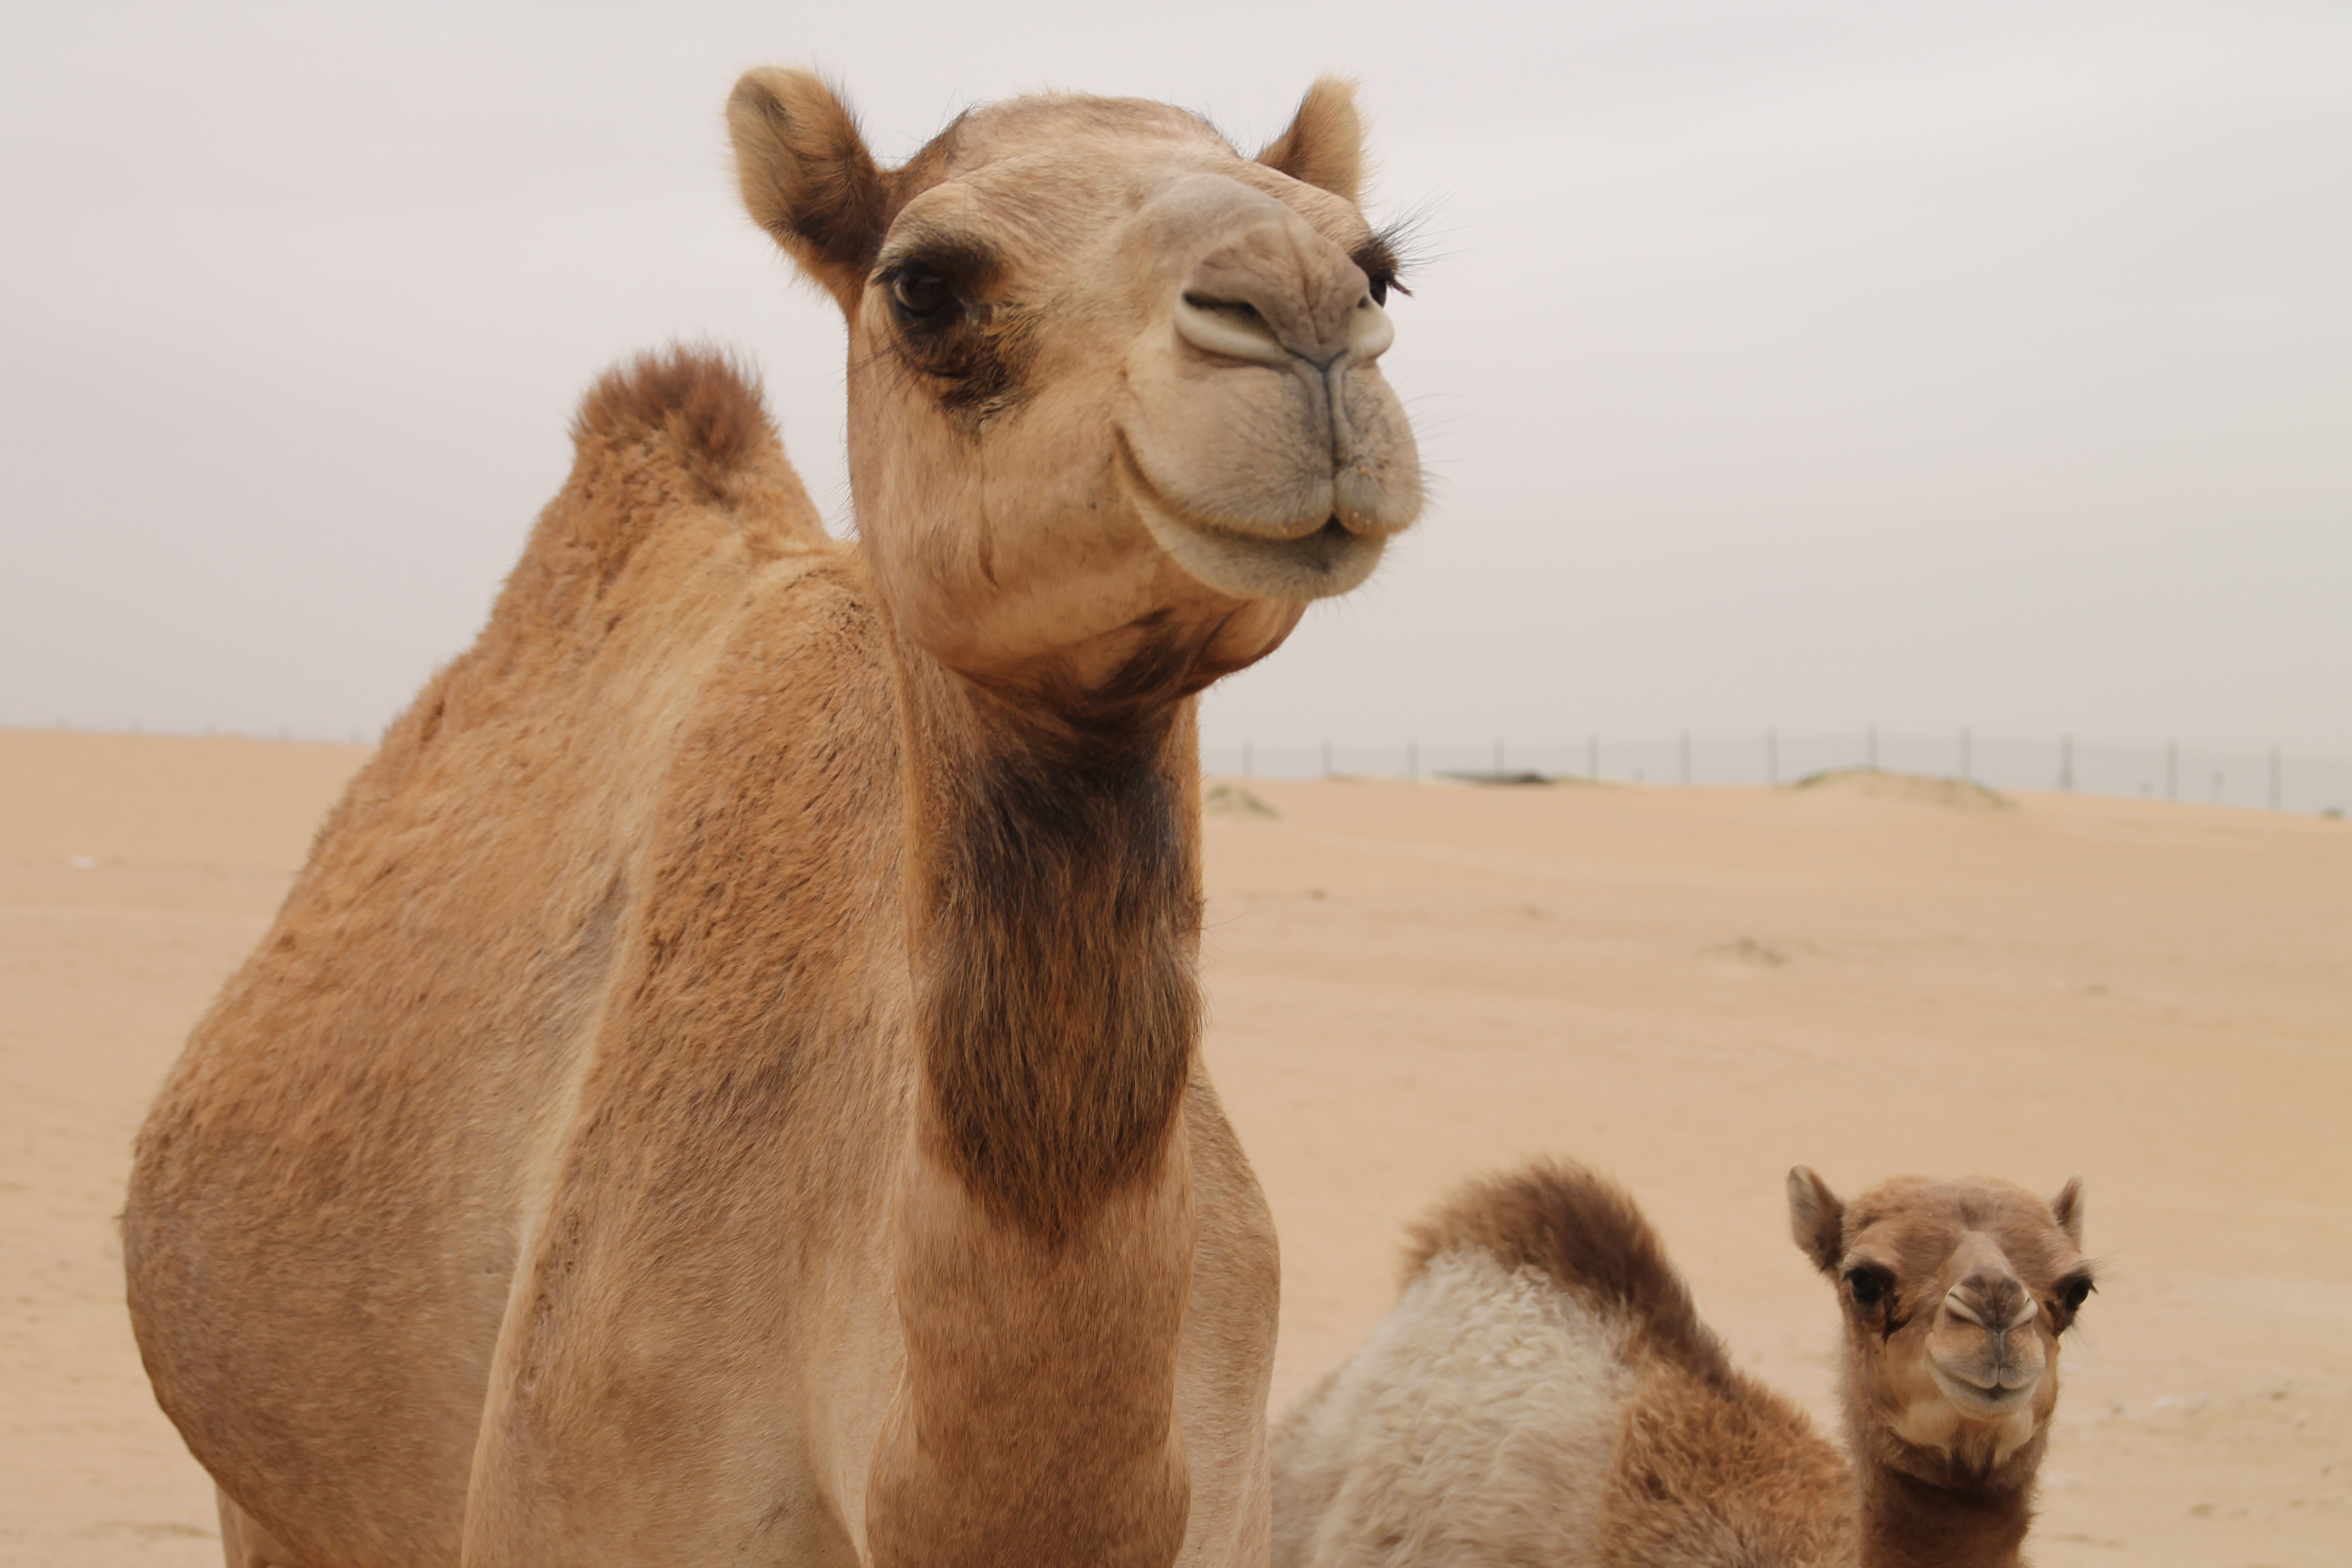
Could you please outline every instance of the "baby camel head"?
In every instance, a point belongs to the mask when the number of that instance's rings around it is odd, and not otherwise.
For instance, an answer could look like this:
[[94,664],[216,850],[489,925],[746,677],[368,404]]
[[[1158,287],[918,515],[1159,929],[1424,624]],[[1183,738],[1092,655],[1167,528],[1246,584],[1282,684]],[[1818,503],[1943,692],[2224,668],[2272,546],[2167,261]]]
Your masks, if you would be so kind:
[[751,212],[848,319],[851,486],[880,592],[899,634],[959,672],[999,690],[1179,696],[1265,655],[1286,636],[1309,600],[1356,586],[1421,506],[1419,462],[1408,424],[1375,363],[1393,335],[1383,304],[1396,282],[1397,257],[1357,209],[1360,130],[1347,84],[1318,81],[1288,130],[1251,161],[1194,115],[1154,102],[1056,95],[1024,98],[968,111],[899,168],[878,167],[841,100],[812,74],[761,68],[740,81],[728,110],[740,184]]
[[1847,1205],[1807,1167],[1793,1168],[1788,1182],[1792,1232],[1799,1246],[1838,1287],[1847,1332],[1843,1397],[1858,1455],[1937,1485],[2000,1486],[2022,1481],[2037,1466],[2057,1396],[2059,1342],[2094,1288],[2094,1270],[2080,1250],[2084,1205],[2078,1179],[2047,1201],[2008,1182],[1980,1178],[1939,1182],[1911,1176],[1888,1181]]

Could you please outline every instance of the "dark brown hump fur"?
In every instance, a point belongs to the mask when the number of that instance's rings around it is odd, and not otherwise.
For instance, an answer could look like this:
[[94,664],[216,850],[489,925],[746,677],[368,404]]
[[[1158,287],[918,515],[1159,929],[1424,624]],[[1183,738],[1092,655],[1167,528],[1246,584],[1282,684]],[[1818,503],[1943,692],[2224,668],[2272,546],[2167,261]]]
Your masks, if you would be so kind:
[[1665,1255],[1663,1245],[1630,1195],[1614,1184],[1570,1161],[1545,1161],[1516,1173],[1472,1183],[1410,1230],[1405,1263],[1408,1280],[1440,1254],[1473,1249],[1484,1251],[1509,1268],[1537,1268],[1559,1286],[1605,1310],[1625,1312],[1637,1321],[1654,1348],[1712,1384],[1728,1380],[1733,1374],[1722,1345],[1699,1319],[1686,1286]]
[[830,542],[819,517],[786,458],[750,374],[715,350],[677,347],[639,356],[606,373],[588,393],[572,422],[574,461],[564,488],[541,513],[477,650],[495,668],[539,658],[559,645],[576,656],[602,643],[631,613],[675,590],[680,578],[724,563],[749,565]]
[[642,354],[605,373],[590,391],[572,424],[574,444],[583,449],[601,443],[622,445],[642,438],[666,439],[710,500],[724,496],[731,478],[751,467],[764,450],[780,445],[752,373],[719,351],[675,346],[664,352]]

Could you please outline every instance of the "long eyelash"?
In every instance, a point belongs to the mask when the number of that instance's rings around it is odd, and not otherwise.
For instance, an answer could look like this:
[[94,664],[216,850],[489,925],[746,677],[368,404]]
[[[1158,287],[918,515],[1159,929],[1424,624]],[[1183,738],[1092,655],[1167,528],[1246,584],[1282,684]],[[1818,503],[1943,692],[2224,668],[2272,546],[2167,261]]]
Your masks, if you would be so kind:
[[1407,209],[1375,230],[1364,249],[1378,252],[1390,267],[1390,288],[1411,298],[1412,291],[1406,282],[1438,258],[1428,247],[1430,226],[1436,211],[1436,198],[1429,198]]

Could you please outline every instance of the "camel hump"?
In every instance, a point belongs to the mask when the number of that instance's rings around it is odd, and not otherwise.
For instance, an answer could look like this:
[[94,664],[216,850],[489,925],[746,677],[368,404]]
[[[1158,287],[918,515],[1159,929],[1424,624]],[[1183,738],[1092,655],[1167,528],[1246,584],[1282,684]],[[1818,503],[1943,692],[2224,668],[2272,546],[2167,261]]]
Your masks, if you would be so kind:
[[720,350],[681,346],[637,356],[606,372],[588,393],[572,424],[576,476],[616,479],[640,504],[630,509],[638,526],[648,521],[643,500],[720,505],[753,540],[782,548],[822,546],[829,541],[821,519],[788,459],[765,406],[756,374]]
[[1570,1161],[1545,1161],[1516,1173],[1472,1183],[1412,1229],[1404,1268],[1408,1279],[1442,1254],[1482,1251],[1512,1270],[1533,1268],[1603,1312],[1632,1318],[1650,1347],[1710,1382],[1727,1381],[1732,1373],[1724,1347],[1699,1318],[1686,1285],[1671,1263],[1658,1237],[1630,1194],[1613,1183]]
[[835,548],[781,444],[751,372],[717,350],[675,347],[636,357],[604,374],[585,396],[571,426],[576,454],[567,483],[541,516],[483,637],[600,644],[625,617],[683,614],[677,595],[705,592],[713,571],[750,568],[793,554]]
[[755,374],[719,351],[676,346],[667,351],[641,354],[606,372],[587,395],[572,426],[572,439],[584,457],[591,447],[608,443],[624,445],[651,437],[670,447],[713,491],[723,490],[726,479],[753,465],[765,449],[781,445],[767,415]]

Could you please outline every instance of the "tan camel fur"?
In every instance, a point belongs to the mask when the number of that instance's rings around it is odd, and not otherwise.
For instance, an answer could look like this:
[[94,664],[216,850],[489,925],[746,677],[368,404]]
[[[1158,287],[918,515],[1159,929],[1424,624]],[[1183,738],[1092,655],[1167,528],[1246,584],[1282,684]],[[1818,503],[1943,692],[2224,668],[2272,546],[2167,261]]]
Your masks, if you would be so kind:
[[1280,1568],[1984,1568],[2017,1563],[2056,1388],[2057,1340],[2090,1289],[2075,1183],[2049,1204],[2003,1182],[1894,1180],[1845,1207],[1807,1170],[1792,1172],[1790,1191],[1801,1246],[1838,1281],[1847,1325],[1842,1395],[1857,1464],[1851,1467],[1798,1409],[1733,1366],[1630,1196],[1586,1170],[1562,1163],[1472,1185],[1415,1229],[1400,1303],[1372,1338],[1287,1414],[1274,1434],[1275,1562]]
[[845,311],[856,545],[830,541],[745,381],[715,358],[678,353],[606,377],[576,421],[577,458],[474,647],[430,682],[329,819],[274,929],[198,1026],[141,1137],[124,1228],[133,1321],[160,1401],[218,1483],[231,1565],[1263,1563],[1269,1528],[1264,1405],[1276,1323],[1276,1253],[1266,1207],[1200,1063],[1197,691],[1278,646],[1311,598],[1359,582],[1421,500],[1412,436],[1378,370],[1396,259],[1354,206],[1359,128],[1347,87],[1320,82],[1262,162],[1243,158],[1193,116],[1148,102],[1044,96],[971,111],[898,170],[878,169],[835,94],[804,73],[754,71],[729,107],[751,212]]

